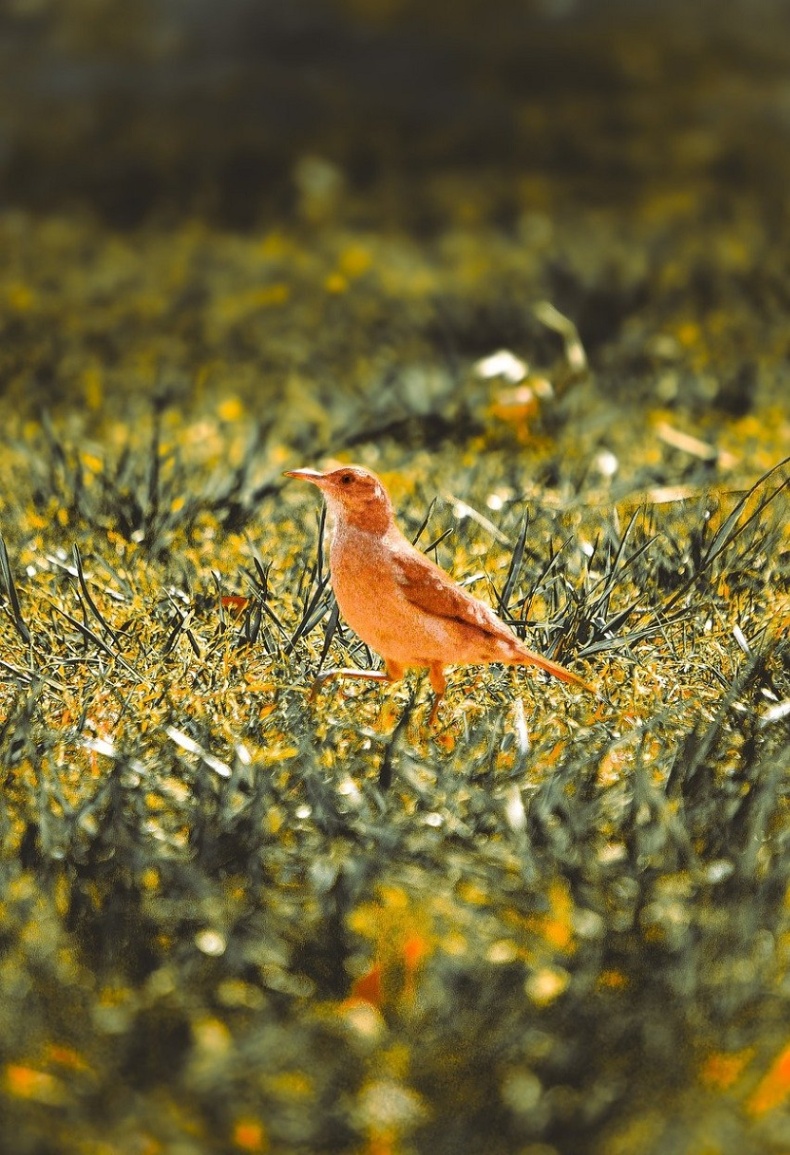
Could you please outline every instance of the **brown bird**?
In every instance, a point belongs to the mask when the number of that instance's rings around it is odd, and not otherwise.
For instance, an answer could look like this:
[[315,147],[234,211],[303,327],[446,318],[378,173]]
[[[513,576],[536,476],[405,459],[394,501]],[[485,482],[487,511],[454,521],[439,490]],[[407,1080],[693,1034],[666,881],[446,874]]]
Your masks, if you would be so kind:
[[350,626],[364,642],[383,657],[386,670],[334,669],[320,675],[315,686],[334,676],[398,681],[409,668],[427,668],[435,695],[429,722],[434,723],[447,683],[443,669],[448,665],[499,663],[535,665],[562,680],[595,692],[584,680],[562,666],[527,648],[488,606],[461,589],[451,578],[406,539],[395,523],[391,501],[379,477],[361,466],[345,466],[322,473],[312,469],[290,470],[284,475],[311,482],[323,492],[330,518],[330,579],[340,609]]

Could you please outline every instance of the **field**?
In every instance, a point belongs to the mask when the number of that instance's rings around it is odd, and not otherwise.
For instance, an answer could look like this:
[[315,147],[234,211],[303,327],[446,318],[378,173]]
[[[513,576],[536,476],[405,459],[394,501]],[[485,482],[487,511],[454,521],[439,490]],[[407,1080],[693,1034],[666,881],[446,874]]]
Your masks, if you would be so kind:
[[[725,188],[704,165],[671,187],[631,178],[628,197],[590,202],[561,175],[515,187],[508,172],[444,166],[400,209],[406,188],[386,169],[364,196],[332,166],[308,161],[288,210],[240,227],[197,212],[121,223],[94,206],[0,209],[0,761],[3,776],[0,875],[0,1149],[20,1155],[139,1155],[256,1152],[278,1155],[779,1155],[790,1150],[790,640],[790,503],[786,214],[745,181]],[[385,479],[405,532],[534,646],[595,683],[594,697],[526,669],[454,668],[437,724],[429,728],[430,688],[417,674],[393,687],[312,683],[321,668],[378,663],[338,617],[330,588],[319,495],[281,474],[334,461],[360,461]]]

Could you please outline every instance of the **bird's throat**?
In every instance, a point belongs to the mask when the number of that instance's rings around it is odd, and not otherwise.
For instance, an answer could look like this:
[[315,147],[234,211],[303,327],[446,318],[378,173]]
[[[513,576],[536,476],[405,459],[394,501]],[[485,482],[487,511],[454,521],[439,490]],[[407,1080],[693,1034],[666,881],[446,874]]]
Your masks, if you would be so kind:
[[393,524],[392,514],[389,508],[379,502],[370,502],[359,506],[344,507],[331,509],[333,525],[332,531],[332,540],[349,530],[367,534],[374,538],[381,538],[388,532]]

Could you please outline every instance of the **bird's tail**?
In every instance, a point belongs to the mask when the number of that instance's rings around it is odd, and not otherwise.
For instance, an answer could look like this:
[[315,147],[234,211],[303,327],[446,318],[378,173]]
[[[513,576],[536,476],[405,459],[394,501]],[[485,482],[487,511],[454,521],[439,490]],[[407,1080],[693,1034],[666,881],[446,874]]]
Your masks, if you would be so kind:
[[563,666],[529,649],[519,642],[512,650],[512,657],[504,659],[510,664],[519,664],[534,665],[562,681],[577,685],[590,693],[596,694],[597,690],[583,679]]

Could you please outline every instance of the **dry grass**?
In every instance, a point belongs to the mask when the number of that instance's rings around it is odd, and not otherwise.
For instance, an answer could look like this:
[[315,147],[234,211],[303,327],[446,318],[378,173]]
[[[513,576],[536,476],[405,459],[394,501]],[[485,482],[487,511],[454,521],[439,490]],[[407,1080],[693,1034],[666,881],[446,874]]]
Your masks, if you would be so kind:
[[[788,427],[769,389],[744,416],[638,402],[614,410],[601,385],[618,347],[575,380],[559,347],[499,310],[491,279],[516,277],[513,245],[488,252],[482,272],[462,245],[431,253],[350,235],[303,247],[298,236],[255,242],[195,233],[142,237],[139,248],[70,225],[17,223],[18,246],[4,290],[14,312],[3,351],[10,398],[2,458],[2,810],[0,1020],[3,1113],[17,1151],[502,1152],[778,1152],[786,1149],[786,1024],[788,703],[790,687],[787,463],[773,468]],[[375,660],[337,621],[321,553],[318,506],[280,473],[334,451],[383,472],[408,530],[538,646],[597,682],[599,701],[537,676],[498,669],[456,671],[437,729],[426,730],[427,696],[416,677],[393,689],[309,691],[321,663]],[[562,392],[539,416],[510,427],[471,368],[475,354],[491,350],[499,323]],[[669,420],[731,454],[723,464],[667,444],[654,431]],[[462,307],[486,321],[479,349],[447,353],[436,332],[457,333]],[[56,383],[44,421],[33,416],[49,375]],[[38,253],[41,284],[21,277],[30,252]],[[701,327],[685,366],[690,375],[707,338]],[[524,292],[540,278],[522,270]]]

